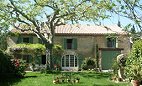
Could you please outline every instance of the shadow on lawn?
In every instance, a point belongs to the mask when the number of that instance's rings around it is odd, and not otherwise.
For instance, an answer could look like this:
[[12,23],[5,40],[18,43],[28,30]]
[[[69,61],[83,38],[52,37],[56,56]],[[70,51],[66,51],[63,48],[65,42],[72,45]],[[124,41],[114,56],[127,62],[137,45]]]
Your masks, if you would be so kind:
[[1,77],[0,80],[0,86],[9,86],[13,85],[13,84],[21,81],[21,78],[11,77]]
[[109,78],[110,76],[110,74],[108,73],[99,73],[93,72],[89,72],[87,73],[77,73],[81,76],[87,78],[94,78],[98,79],[105,78]]
[[120,86],[118,85],[114,84],[116,85],[110,84],[105,85],[101,84],[95,84],[92,86]]
[[26,76],[23,78],[36,78],[38,76]]
[[0,76],[1,77],[0,80],[0,86],[11,86],[16,83],[20,82],[22,79],[31,78],[36,78],[38,76],[25,76],[21,78],[19,77],[13,77],[15,76],[11,77],[2,77]]

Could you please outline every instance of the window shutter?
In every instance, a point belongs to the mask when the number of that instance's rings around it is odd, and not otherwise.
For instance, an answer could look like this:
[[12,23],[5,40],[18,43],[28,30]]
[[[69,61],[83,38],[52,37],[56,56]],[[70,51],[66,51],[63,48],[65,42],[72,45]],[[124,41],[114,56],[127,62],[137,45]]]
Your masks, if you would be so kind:
[[116,48],[116,39],[113,39],[112,43],[113,41],[113,47]]
[[33,43],[33,38],[32,35],[29,39],[29,43]]
[[20,43],[22,43],[22,38],[19,34],[17,41],[18,45]]
[[76,51],[77,47],[77,39],[75,37],[73,40],[73,49],[75,49]]
[[42,44],[42,41],[39,37],[38,39],[38,43]]
[[67,49],[67,39],[65,37],[63,40],[63,48],[66,49]]

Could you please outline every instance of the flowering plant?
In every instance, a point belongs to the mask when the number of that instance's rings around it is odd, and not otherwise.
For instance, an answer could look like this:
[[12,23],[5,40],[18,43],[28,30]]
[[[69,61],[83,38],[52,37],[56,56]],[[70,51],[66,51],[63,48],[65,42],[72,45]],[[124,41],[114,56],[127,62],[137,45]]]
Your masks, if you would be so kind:
[[54,64],[54,68],[57,70],[61,69],[60,68],[60,65],[58,64]]
[[15,69],[15,73],[17,76],[21,76],[20,77],[25,75],[25,70],[27,66],[27,65],[25,61],[21,59],[14,59],[13,58],[12,63]]

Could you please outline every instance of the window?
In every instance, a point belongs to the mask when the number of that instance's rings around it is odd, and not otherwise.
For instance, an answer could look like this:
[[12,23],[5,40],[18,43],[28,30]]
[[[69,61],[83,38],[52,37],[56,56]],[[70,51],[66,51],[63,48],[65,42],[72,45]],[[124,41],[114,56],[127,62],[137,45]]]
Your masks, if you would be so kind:
[[20,43],[33,43],[33,36],[29,36],[27,37],[23,36],[19,36],[17,40],[18,45]]
[[25,62],[28,63],[32,62],[32,57],[29,55],[23,55],[23,60],[27,61]]
[[23,39],[23,43],[30,43],[30,38],[28,37],[24,37]]
[[107,38],[107,47],[112,48],[116,48],[116,38]]
[[72,49],[73,47],[73,39],[67,39],[67,49]]
[[45,65],[46,63],[46,55],[42,55],[41,60],[42,63],[40,63]]
[[64,39],[64,48],[67,49],[77,49],[77,39],[73,38],[71,39]]
[[78,65],[77,61],[78,63],[77,58],[75,55],[74,55],[66,55],[62,57],[62,67],[77,67],[77,63]]

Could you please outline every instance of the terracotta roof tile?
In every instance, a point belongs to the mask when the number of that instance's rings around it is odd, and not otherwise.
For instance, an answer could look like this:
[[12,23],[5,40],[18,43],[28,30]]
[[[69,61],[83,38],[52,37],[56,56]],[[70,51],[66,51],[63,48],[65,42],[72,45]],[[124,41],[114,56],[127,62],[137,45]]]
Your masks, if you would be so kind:
[[56,33],[60,34],[58,33],[63,34],[63,33],[70,34],[105,34],[110,33],[123,34],[127,34],[127,32],[123,31],[122,28],[118,27],[117,25],[109,26],[103,26],[89,25],[63,25],[58,27],[57,27],[55,31],[56,31]]
[[[116,25],[101,26],[93,25],[82,25],[78,24],[74,25],[68,24],[67,25],[63,25],[56,27],[55,33],[58,34],[106,34],[110,33],[123,34],[129,34],[127,32],[122,30],[122,28],[121,28]],[[27,31],[23,32],[21,31],[17,31],[16,29],[12,29],[12,32],[20,32],[24,34],[30,34],[33,32]]]

